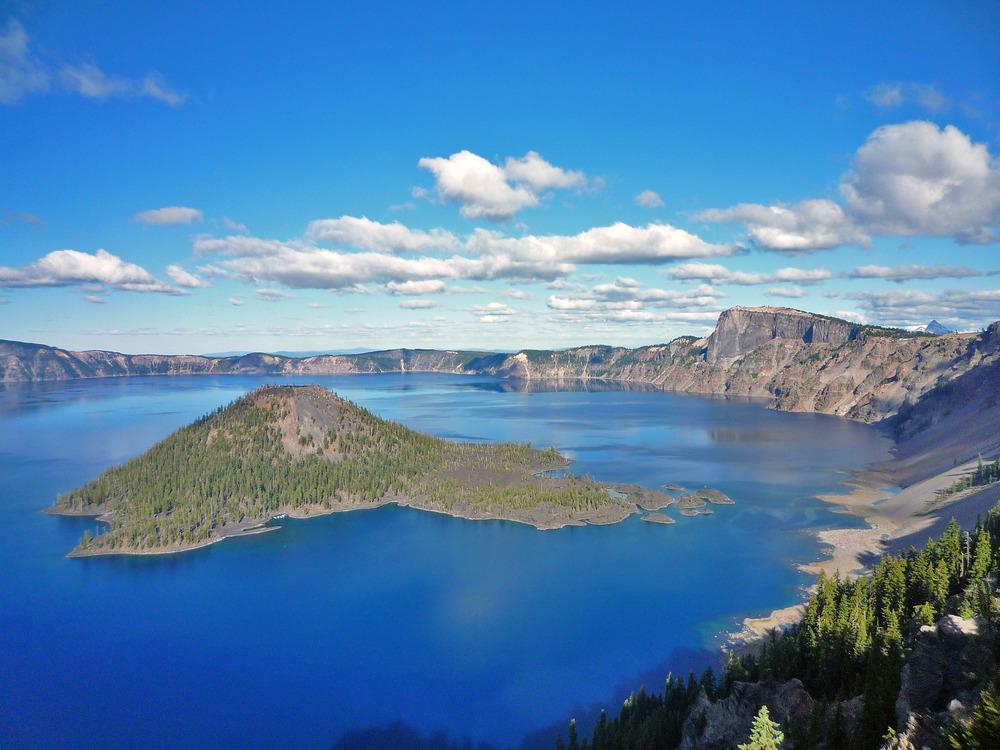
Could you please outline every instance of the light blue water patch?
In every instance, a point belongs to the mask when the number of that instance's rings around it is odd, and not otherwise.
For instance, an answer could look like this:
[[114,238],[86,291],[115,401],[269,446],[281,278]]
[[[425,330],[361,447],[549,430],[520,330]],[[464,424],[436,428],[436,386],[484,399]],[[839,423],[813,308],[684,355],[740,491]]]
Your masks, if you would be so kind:
[[718,629],[741,615],[760,614],[795,601],[807,580],[791,564],[818,556],[812,529],[859,523],[814,498],[836,489],[845,471],[885,458],[889,442],[867,427],[826,416],[771,412],[758,404],[611,388],[596,391],[523,390],[489,378],[419,375],[289,378],[282,382],[318,382],[386,417],[446,438],[526,441],[559,449],[574,459],[573,472],[660,489],[665,484],[718,487],[737,501],[707,517],[683,518],[669,526],[641,522],[637,515],[613,526],[576,527],[544,532],[509,522],[471,522],[394,506],[303,521],[280,519],[281,530],[174,556],[67,559],[65,554],[94,520],[43,515],[57,494],[142,451],[180,426],[273,378],[237,377],[140,378],[37,385],[0,390],[0,501],[5,531],[0,553],[0,747],[329,747],[347,730],[401,720],[417,728],[514,746],[524,733],[550,725],[595,702],[617,707],[622,692],[642,682],[659,688],[666,671],[704,662]]

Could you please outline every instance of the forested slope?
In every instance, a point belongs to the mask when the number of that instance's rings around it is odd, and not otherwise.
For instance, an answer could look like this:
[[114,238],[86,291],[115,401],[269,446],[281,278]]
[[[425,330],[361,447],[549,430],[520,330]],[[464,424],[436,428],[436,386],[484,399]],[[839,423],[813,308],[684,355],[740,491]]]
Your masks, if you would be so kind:
[[281,513],[301,515],[372,506],[389,500],[474,518],[507,518],[543,526],[558,526],[588,518],[618,520],[634,508],[591,480],[571,476],[554,479],[536,473],[568,463],[556,450],[538,450],[515,443],[458,443],[428,436],[383,419],[317,386],[274,386],[261,388],[175,432],[143,454],[60,497],[51,512],[100,516],[109,525],[106,532],[82,540],[77,553],[96,553],[183,549],[245,531]]

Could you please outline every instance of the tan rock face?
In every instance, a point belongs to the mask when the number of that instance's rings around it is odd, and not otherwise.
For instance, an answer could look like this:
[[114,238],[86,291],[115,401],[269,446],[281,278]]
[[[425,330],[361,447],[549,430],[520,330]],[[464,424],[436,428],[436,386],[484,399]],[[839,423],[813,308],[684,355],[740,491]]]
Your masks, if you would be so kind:
[[722,312],[714,331],[708,340],[706,360],[710,363],[747,354],[769,341],[780,340],[794,343],[840,345],[857,336],[857,327],[847,322],[818,316],[788,308],[750,308],[736,307]]

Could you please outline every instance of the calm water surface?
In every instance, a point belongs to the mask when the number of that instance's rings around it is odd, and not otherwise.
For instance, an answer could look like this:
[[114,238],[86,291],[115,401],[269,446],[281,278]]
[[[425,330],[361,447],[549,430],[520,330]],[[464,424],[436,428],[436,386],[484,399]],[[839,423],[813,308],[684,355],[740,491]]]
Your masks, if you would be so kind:
[[93,520],[49,517],[38,512],[62,492],[141,451],[187,422],[268,380],[254,377],[139,378],[0,388],[0,508],[4,522],[0,561],[0,747],[330,747],[348,730],[402,721],[419,729],[508,745],[598,702],[614,707],[628,686],[659,686],[667,670],[699,666],[733,618],[788,605],[807,581],[789,565],[819,554],[810,529],[855,524],[814,498],[843,482],[847,471],[885,456],[889,443],[869,428],[826,416],[776,413],[754,404],[650,392],[617,390],[527,392],[487,378],[416,375],[382,375],[282,381],[320,383],[382,415],[444,438],[529,441],[540,446],[553,445],[576,460],[573,469],[604,480],[719,487],[738,503],[667,527],[631,518],[617,525],[545,531],[507,522],[471,522],[395,507],[283,523],[283,530],[174,556],[77,560],[63,557]]

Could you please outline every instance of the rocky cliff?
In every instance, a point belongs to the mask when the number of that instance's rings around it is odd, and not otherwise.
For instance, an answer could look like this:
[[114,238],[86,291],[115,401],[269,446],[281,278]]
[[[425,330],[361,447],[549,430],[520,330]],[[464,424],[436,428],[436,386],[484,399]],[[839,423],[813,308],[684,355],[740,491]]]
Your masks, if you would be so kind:
[[524,350],[514,354],[400,349],[352,355],[330,355],[296,358],[261,353],[235,357],[129,355],[106,351],[70,351],[34,344],[0,341],[0,382],[139,375],[238,374],[295,375],[400,372],[439,372],[492,375],[529,381],[587,380],[632,383],[664,390],[767,398],[778,410],[826,412],[874,424],[903,411],[912,433],[918,425],[940,417],[941,409],[917,409],[924,396],[936,392],[934,403],[945,404],[949,384],[968,389],[978,382],[981,391],[995,383],[1000,361],[998,324],[980,334],[953,334],[938,336],[865,326],[787,308],[736,308],[723,312],[717,326],[709,338],[681,337],[668,343],[637,348],[589,346],[560,351]]
[[742,356],[771,341],[778,340],[798,344],[823,344],[837,346],[857,337],[859,327],[846,321],[812,314],[787,308],[767,307],[752,308],[736,307],[721,313],[715,329],[708,339],[705,360],[712,364],[724,359]]

